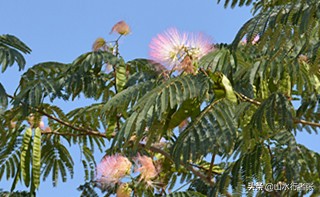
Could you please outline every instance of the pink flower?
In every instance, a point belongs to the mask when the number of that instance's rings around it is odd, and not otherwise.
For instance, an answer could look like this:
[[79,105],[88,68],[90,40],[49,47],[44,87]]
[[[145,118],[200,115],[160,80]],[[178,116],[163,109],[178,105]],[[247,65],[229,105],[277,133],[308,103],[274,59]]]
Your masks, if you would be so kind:
[[198,33],[196,34],[191,34],[190,38],[188,41],[187,45],[189,49],[188,52],[189,56],[190,56],[194,59],[199,59],[213,50],[213,48],[212,39],[202,33]]
[[124,21],[120,21],[113,26],[111,31],[110,34],[115,32],[121,35],[126,35],[130,33],[131,31],[131,30],[128,24]]
[[102,160],[97,166],[96,169],[96,179],[98,183],[100,183],[103,188],[106,186],[113,186],[117,183],[125,176],[130,173],[130,171],[132,164],[126,157],[117,154],[115,155],[109,156],[105,156]]
[[43,130],[45,129],[45,123],[41,120],[39,124],[39,128]]
[[149,184],[150,185],[152,184],[151,179],[155,178],[158,174],[156,167],[154,166],[152,158],[151,158],[147,156],[141,156],[139,153],[138,156],[134,159],[135,161],[135,163],[138,167],[135,171],[140,173],[141,174],[140,181],[143,180]]
[[93,51],[97,51],[101,49],[102,47],[104,51],[106,48],[107,50],[106,41],[104,40],[105,39],[100,37],[96,39],[95,42],[94,42],[92,47]]
[[170,28],[162,34],[158,34],[156,38],[153,38],[150,44],[150,57],[157,62],[164,64],[170,67],[171,68],[177,64],[184,54],[184,50],[186,43],[187,39],[187,35],[185,34],[180,34],[176,28]]
[[177,29],[171,28],[166,31],[162,34],[157,35],[157,37],[152,39],[150,46],[150,57],[154,60],[167,66],[171,69],[180,70],[184,70],[185,66],[181,64],[182,62],[186,65],[184,61],[187,55],[192,61],[188,65],[188,70],[192,70],[189,65],[193,66],[194,61],[198,61],[202,57],[212,50],[213,50],[213,46],[211,40],[211,38],[201,33],[193,34],[183,33],[179,33]]
[[[260,38],[259,34],[258,36],[257,34],[251,42],[252,45],[256,44],[259,40]],[[241,44],[245,45],[246,43],[247,45],[247,38],[245,38],[242,42],[241,40]]]

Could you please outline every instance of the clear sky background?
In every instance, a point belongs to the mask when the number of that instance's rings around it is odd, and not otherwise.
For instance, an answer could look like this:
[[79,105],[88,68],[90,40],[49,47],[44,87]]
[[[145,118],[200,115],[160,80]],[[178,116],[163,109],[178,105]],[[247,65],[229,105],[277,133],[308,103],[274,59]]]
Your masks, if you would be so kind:
[[[224,9],[223,5],[218,5],[216,0],[111,0],[58,0],[52,1],[34,0],[30,1],[16,0],[1,0],[0,7],[0,34],[11,34],[17,36],[32,49],[32,53],[26,56],[27,68],[41,62],[50,61],[55,61],[67,63],[71,62],[80,55],[91,50],[92,44],[97,37],[103,37],[107,40],[115,40],[117,35],[108,35],[113,25],[120,20],[125,20],[131,27],[133,33],[120,40],[120,52],[126,61],[136,58],[148,58],[148,45],[153,37],[170,27],[175,27],[182,31],[195,32],[202,32],[212,36],[214,43],[230,43],[239,29],[251,16],[249,8]],[[76,157],[74,161],[76,165],[74,178],[66,183],[59,182],[56,188],[52,187],[51,179],[41,183],[37,196],[76,196],[80,194],[76,189],[79,185],[84,183],[84,179],[77,148],[71,148]],[[24,72],[18,72],[17,66],[8,69],[4,74],[0,74],[0,80],[5,86],[8,92],[12,94],[17,86],[20,76]],[[319,135],[299,134],[298,141],[310,148],[319,152],[320,148],[317,144],[320,140]],[[88,103],[83,98],[78,101],[65,103],[58,102],[54,103],[59,105],[66,111]],[[12,182],[1,179],[0,188],[9,190]],[[97,155],[96,161],[100,162],[101,156]],[[24,189],[22,186],[17,189]]]

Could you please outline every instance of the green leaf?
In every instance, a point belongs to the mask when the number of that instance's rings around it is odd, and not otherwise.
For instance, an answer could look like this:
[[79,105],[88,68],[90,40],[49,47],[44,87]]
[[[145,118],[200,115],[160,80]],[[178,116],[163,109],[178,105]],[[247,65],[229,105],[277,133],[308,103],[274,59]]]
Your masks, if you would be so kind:
[[41,63],[35,65],[27,70],[22,76],[19,83],[19,89],[16,90],[16,95],[13,104],[18,107],[22,102],[27,105],[34,106],[39,106],[47,96],[52,102],[56,97],[66,99],[67,95],[64,93],[63,86],[65,83],[66,72],[70,66],[70,65],[57,62],[45,62]]
[[199,65],[205,70],[209,70],[214,73],[214,72],[219,71],[228,76],[229,76],[236,67],[235,57],[237,57],[230,51],[229,47],[224,44],[222,44],[217,46],[216,50],[213,51],[209,53],[200,59]]
[[168,129],[172,129],[178,126],[178,125],[189,117],[195,118],[200,112],[200,105],[201,103],[196,99],[190,100],[192,99],[188,100],[187,100],[181,104],[181,105],[173,114],[172,113],[168,119],[169,125],[168,124]]
[[[132,109],[132,113],[122,128],[117,134],[113,143],[113,147],[115,144],[122,145],[123,136],[128,141],[132,135],[136,135],[137,139],[140,139],[144,137],[151,139],[148,144],[153,140],[160,139],[163,134],[164,128],[167,124],[157,124],[170,120],[171,117],[168,117],[168,113],[171,109],[176,110],[187,100],[199,98],[199,101],[203,99],[209,88],[208,77],[201,73],[195,76],[191,75],[185,75],[170,79],[164,83],[160,84],[144,95],[140,98]],[[157,129],[149,130],[153,126],[154,122],[158,125]],[[174,111],[170,112],[174,114]],[[139,143],[139,140],[135,141]]]
[[186,191],[184,192],[174,192],[170,194],[166,195],[166,197],[205,197],[205,195],[201,193],[193,191]]
[[192,160],[195,161],[201,157],[205,157],[208,153],[217,152],[221,152],[225,155],[231,154],[235,145],[235,141],[237,136],[237,121],[235,115],[235,108],[233,104],[226,99],[223,99],[212,102],[206,108],[202,110],[200,114],[194,118],[194,120],[190,123],[186,129],[182,131],[177,140],[176,140],[172,149],[172,153],[175,160],[175,164],[179,167],[181,159],[184,162]]
[[127,81],[127,65],[122,62],[118,64],[115,67],[116,83],[117,91],[120,92],[122,91]]
[[209,75],[211,80],[213,83],[213,89],[215,96],[216,100],[226,97],[229,100],[234,103],[237,103],[237,98],[233,90],[233,88],[228,78],[220,72],[217,72],[219,71],[213,73],[209,71],[208,70],[208,75]]
[[0,38],[0,43],[2,44],[6,44],[4,45],[10,46],[19,50],[24,53],[26,53],[26,54],[31,52],[31,49],[19,39],[16,37],[12,35],[6,34],[5,35],[1,35]]
[[[239,7],[243,6],[244,5],[248,6],[252,4],[255,1],[251,0],[232,0],[232,3],[231,0],[225,0],[224,7],[226,8],[230,5],[231,8],[235,8],[237,5],[237,3]],[[218,0],[218,3],[222,2],[220,1],[222,0]]]
[[125,86],[125,88],[128,87],[135,85],[142,82],[148,81],[154,79],[159,79],[163,76],[162,74],[166,71],[165,67],[160,64],[147,59],[142,59],[138,58],[140,59],[135,59],[127,62],[127,72],[129,76],[129,77]]
[[58,182],[59,177],[59,173],[60,173],[62,177],[62,181],[65,182],[67,177],[66,178],[67,173],[69,173],[71,177],[72,178],[73,178],[74,170],[73,168],[74,164],[72,157],[70,153],[66,147],[60,143],[58,142],[54,142],[53,143],[51,139],[46,141],[42,147],[41,154],[41,160],[42,170],[43,180],[46,180],[51,173],[52,177],[52,180],[53,186],[56,186]]
[[269,183],[273,182],[272,167],[272,163],[271,159],[272,159],[270,154],[271,154],[268,148],[264,147],[263,147],[262,151],[263,155],[262,153],[262,158],[264,166],[265,179],[267,183]]
[[102,116],[107,119],[110,118],[117,116],[118,113],[122,113],[125,116],[126,112],[131,110],[132,106],[134,106],[141,97],[142,97],[149,91],[154,87],[155,83],[154,81],[145,81],[147,82],[142,82],[134,86],[131,86],[125,89],[117,94],[108,101],[103,107],[101,111],[102,111]]
[[2,73],[6,70],[8,66],[12,66],[15,62],[19,65],[19,71],[23,69],[26,63],[24,58],[20,52],[24,53],[26,54],[31,52],[31,49],[28,47],[21,41],[16,37],[11,35],[5,34],[7,35],[0,35],[0,65],[2,65]]
[[17,184],[20,178],[21,174],[21,167],[19,166],[13,181],[10,191],[13,192],[14,191]]
[[73,100],[81,94],[79,93],[83,93],[85,97],[92,98],[97,100],[101,97],[104,92],[105,88],[111,88],[108,83],[113,78],[114,74],[113,72],[107,74],[103,72],[103,67],[107,64],[115,66],[122,62],[118,58],[109,52],[105,51],[96,51],[94,52],[89,52],[81,55],[72,62],[70,67],[66,73],[61,73],[65,80],[63,86],[68,94],[72,95]]
[[92,183],[90,182],[88,182],[84,184],[79,186],[77,189],[79,191],[81,191],[81,193],[80,197],[97,197],[99,196],[94,189],[94,187]]
[[5,89],[1,83],[0,84],[0,115],[1,113],[2,108],[6,108],[8,104],[8,100],[7,95]]
[[293,117],[292,113],[293,109],[291,105],[287,99],[283,94],[279,93],[274,93],[276,94],[273,94],[267,99],[263,102],[259,108],[252,117],[251,122],[254,128],[261,132],[266,132],[263,127],[264,121],[265,119],[270,129],[274,131],[285,129],[290,130],[293,128]]

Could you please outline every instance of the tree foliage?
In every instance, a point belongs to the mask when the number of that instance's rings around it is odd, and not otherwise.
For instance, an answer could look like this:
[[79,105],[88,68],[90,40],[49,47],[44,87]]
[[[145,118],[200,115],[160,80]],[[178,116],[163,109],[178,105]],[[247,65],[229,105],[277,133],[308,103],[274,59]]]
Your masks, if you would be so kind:
[[[231,44],[215,44],[215,50],[198,60],[196,72],[175,72],[151,60],[138,58],[126,62],[119,54],[117,39],[111,48],[101,38],[94,46],[94,51],[82,54],[71,63],[47,62],[36,64],[23,73],[15,93],[11,96],[7,93],[4,86],[0,83],[0,180],[12,180],[11,192],[0,192],[4,196],[20,196],[35,195],[40,183],[50,178],[55,187],[61,179],[63,183],[74,176],[74,157],[69,151],[69,146],[79,146],[82,155],[81,160],[84,172],[84,184],[78,187],[81,196],[98,196],[97,191],[98,187],[106,195],[117,194],[123,188],[134,196],[210,196],[225,195],[290,196],[319,195],[320,154],[297,142],[296,137],[297,132],[306,132],[318,134],[320,117],[320,2],[316,0],[303,0],[299,1],[277,0],[268,1],[262,0],[225,0],[224,5],[233,7],[252,4],[255,15],[242,26]],[[97,177],[95,151],[106,151],[107,155],[122,154],[134,162],[137,155],[148,155],[157,168],[157,175],[148,182],[142,173],[124,186],[117,182],[114,187],[104,187]],[[20,70],[24,69],[25,61],[23,55],[32,52],[22,41],[11,35],[1,35],[0,40],[0,62],[3,72],[10,66],[17,64]],[[312,190],[268,190],[262,189],[254,193],[248,186],[254,183],[288,184],[292,183],[313,184]],[[91,99],[92,104],[65,112],[57,106],[53,105],[54,100],[72,101],[77,98]],[[28,188],[30,192],[15,192],[15,188],[19,180]],[[178,183],[185,184],[184,191],[171,191]],[[46,118],[46,127],[41,119]],[[106,66],[111,69],[106,72]]]

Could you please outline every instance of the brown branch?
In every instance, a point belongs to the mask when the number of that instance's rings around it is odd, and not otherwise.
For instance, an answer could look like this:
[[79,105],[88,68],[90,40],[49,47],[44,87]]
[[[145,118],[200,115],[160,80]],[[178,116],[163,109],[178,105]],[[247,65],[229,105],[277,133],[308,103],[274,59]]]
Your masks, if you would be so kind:
[[[186,169],[190,171],[195,175],[199,177],[206,182],[212,186],[214,185],[214,182],[212,180],[208,180],[208,178],[203,174],[197,170],[193,168],[190,164],[186,164],[182,162],[180,162],[180,165],[184,166]],[[170,155],[170,154],[161,149],[154,147],[155,146],[146,147],[146,145],[140,143],[139,145],[143,148],[149,149],[150,151],[158,153],[162,155],[174,163],[174,161]],[[54,131],[43,131],[40,133],[45,134],[52,134],[66,136],[77,136],[88,135],[84,133],[80,134],[66,133],[61,133]],[[98,137],[102,137],[106,138],[106,137],[103,133],[102,135]],[[93,134],[88,134],[91,135]]]
[[[204,171],[208,172],[208,168],[203,167],[195,164],[190,163],[189,165],[190,165]],[[211,172],[216,175],[220,175],[222,174],[218,172],[214,172],[213,171]]]
[[[85,134],[82,135],[90,135],[100,137],[106,137],[106,135],[97,131],[90,130],[79,127],[74,126],[70,123],[62,120],[56,117],[49,114],[44,111],[34,107],[28,107],[32,110],[34,110],[42,115],[47,117],[48,118],[57,122],[74,130],[79,131]],[[7,98],[8,97],[12,99],[16,99],[12,96],[7,94]],[[50,133],[60,135],[62,134],[58,132],[57,132]],[[21,102],[19,102],[23,105],[27,105],[25,103]],[[47,132],[45,133],[49,133],[50,132]]]
[[295,119],[294,122],[294,123],[306,125],[317,127],[320,127],[320,123],[311,122],[299,119]]
[[184,166],[186,169],[190,171],[195,175],[199,177],[204,181],[207,182],[212,188],[214,185],[214,181],[210,180],[208,180],[206,176],[199,171],[194,169],[193,167],[188,164],[183,164],[185,163],[180,162],[180,165]]
[[35,109],[37,112],[47,117],[48,118],[53,120],[74,130],[75,130],[85,133],[85,134],[99,137],[106,137],[106,135],[102,133],[101,133],[98,131],[89,130],[79,127],[74,126],[68,122],[66,122],[45,112],[41,110],[37,109]]
[[89,134],[83,133],[62,133],[55,131],[50,131],[42,130],[41,133],[44,134],[52,134],[62,136],[76,136],[74,137],[79,136],[85,136]]
[[258,101],[250,98],[241,93],[236,93],[240,98],[241,99],[247,102],[249,102],[253,104],[258,106],[261,105],[261,102]]
[[[186,164],[182,162],[179,163],[195,175],[199,177],[203,180],[204,180],[212,186],[213,186],[214,182],[210,180],[207,179],[207,177],[197,170],[193,168],[190,164]],[[153,146],[148,147],[147,148],[145,144],[138,144],[143,148],[145,148],[150,150],[150,151],[158,153],[162,155],[174,163],[174,161],[170,155],[170,154],[161,149],[157,148]],[[42,131],[42,134],[52,134],[66,136],[76,136],[87,135],[88,133],[77,134],[69,133],[61,133],[54,131]],[[61,121],[61,120],[51,116],[50,114],[49,117],[57,121],[62,123],[60,124],[64,124],[74,127],[68,123]],[[100,133],[99,137],[103,137],[106,138],[106,135]],[[90,135],[94,134],[90,132],[89,135]],[[97,135],[95,132],[94,135]],[[46,115],[48,115],[47,113]]]

